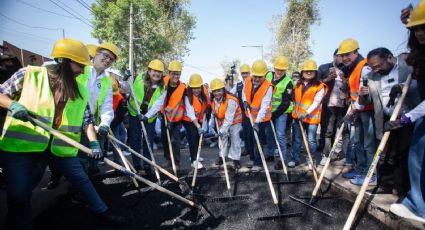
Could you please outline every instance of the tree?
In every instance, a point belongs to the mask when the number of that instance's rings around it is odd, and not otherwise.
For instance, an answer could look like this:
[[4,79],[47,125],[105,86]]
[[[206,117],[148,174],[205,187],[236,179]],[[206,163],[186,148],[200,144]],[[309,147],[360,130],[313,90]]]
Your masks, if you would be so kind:
[[312,55],[311,48],[309,44],[310,32],[310,26],[320,21],[317,0],[284,0],[287,4],[286,12],[284,15],[280,14],[273,17],[276,24],[272,25],[272,30],[275,34],[275,43],[273,46],[272,56],[273,60],[277,55],[282,55],[287,57],[289,61],[289,66],[288,71],[291,72],[299,70],[301,63]]
[[165,64],[173,60],[181,60],[189,51],[187,45],[190,40],[194,38],[192,32],[196,23],[196,18],[185,9],[190,0],[97,0],[91,7],[94,15],[92,36],[96,38],[101,42],[106,41],[112,42],[116,44],[121,48],[121,52],[115,66],[123,71],[128,68],[129,45],[129,15],[130,3],[133,3],[133,20],[134,50],[135,70],[139,72],[153,59],[161,59]]

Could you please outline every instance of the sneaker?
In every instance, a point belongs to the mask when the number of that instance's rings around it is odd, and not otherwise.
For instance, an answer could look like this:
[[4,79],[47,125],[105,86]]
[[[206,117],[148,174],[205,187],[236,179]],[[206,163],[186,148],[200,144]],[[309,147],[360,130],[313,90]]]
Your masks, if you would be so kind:
[[390,212],[391,212],[396,215],[406,219],[417,221],[421,223],[425,223],[425,218],[420,217],[415,214],[409,209],[404,205],[402,204],[394,203],[396,204],[391,204],[390,208]]
[[198,160],[201,162],[204,161],[204,158],[200,157],[199,158]]
[[254,165],[251,169],[251,171],[256,172],[258,172],[262,170],[262,167],[257,165]]
[[113,154],[113,152],[111,151],[109,151],[105,154],[108,156],[112,156]]
[[[362,186],[365,180],[366,176],[362,175],[359,175],[352,179],[350,179],[350,183],[358,186]],[[377,185],[377,178],[374,174],[369,182],[369,186],[373,186]]]
[[279,160],[275,163],[274,168],[276,170],[282,170],[283,169],[282,162],[283,161]]
[[132,154],[130,152],[126,151],[123,150],[122,152],[124,156],[129,156]]
[[298,163],[294,161],[290,161],[288,164],[288,167],[293,168],[299,164],[300,163]]
[[216,167],[217,166],[221,166],[223,163],[221,156],[220,158],[219,156],[215,162]]
[[[198,168],[199,169],[203,168],[203,166],[201,162],[199,160],[197,164]],[[191,167],[194,168],[196,167],[196,160],[191,163]]]
[[215,148],[213,147],[217,146],[217,141],[213,142],[212,142],[209,147],[211,148]]
[[328,157],[324,156],[323,156],[320,162],[320,165],[324,166],[326,163],[328,159]]
[[359,175],[359,174],[355,169],[351,169],[351,170],[342,174],[342,177],[348,179],[352,179]]

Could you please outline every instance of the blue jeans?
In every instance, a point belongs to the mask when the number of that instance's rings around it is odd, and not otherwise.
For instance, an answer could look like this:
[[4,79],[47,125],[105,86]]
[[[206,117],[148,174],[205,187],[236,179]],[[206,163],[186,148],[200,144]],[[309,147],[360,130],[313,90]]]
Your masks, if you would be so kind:
[[93,185],[88,177],[79,161],[78,157],[63,158],[55,156],[48,151],[40,153],[17,153],[5,152],[0,155],[3,162],[5,172],[7,187],[6,186],[8,211],[6,221],[6,227],[11,227],[19,229],[31,229],[32,225],[31,206],[31,201],[32,191],[40,181],[45,171],[47,163],[54,166],[60,171],[86,202],[94,213],[103,213],[108,209],[97,193]]
[[411,187],[411,188],[406,197],[401,203],[418,216],[425,218],[425,152],[424,148],[425,144],[425,120],[423,117],[416,121],[416,122],[410,147],[408,157],[408,169]]
[[[303,139],[300,126],[298,120],[294,120],[293,125],[294,138],[292,152],[292,161],[293,161],[298,164],[300,161],[301,142],[303,142],[302,138]],[[316,133],[318,126],[318,124],[309,124],[303,123],[304,131],[305,131],[307,136],[307,140],[309,147],[314,162],[315,164],[317,160],[316,153],[317,146]],[[310,163],[310,161],[307,155],[306,157],[306,161]]]
[[[257,134],[260,142],[260,147],[262,148],[262,145],[263,145],[270,141],[268,140],[273,138],[273,136],[267,135],[270,137],[266,137],[266,130],[272,129],[271,128],[270,123],[268,120],[267,122],[263,122],[259,123],[259,133]],[[251,126],[252,134],[251,140],[252,142],[254,147],[253,154],[254,152],[254,157],[253,162],[254,160],[254,165],[259,166],[263,166],[257,143],[253,132],[255,132]],[[267,150],[269,148],[269,144],[267,144]],[[264,150],[262,149],[263,150],[263,154],[264,152]]]
[[357,162],[355,167],[356,171],[362,175],[366,175],[369,168],[373,159],[376,148],[376,139],[374,123],[374,111],[364,111],[358,113],[358,117],[355,123],[356,128],[355,135],[355,154]]
[[[286,155],[286,126],[287,116],[289,116],[285,113],[280,116],[273,121],[276,133],[276,137],[278,140],[279,145],[281,149],[283,158],[285,159]],[[275,151],[275,149],[277,150],[276,141],[274,137],[273,131],[270,126],[270,130],[271,131],[267,132],[267,142],[268,148],[269,150],[269,146],[273,149],[274,153],[269,152],[268,150],[268,154],[272,154],[276,157],[280,157],[277,151]],[[270,142],[269,138],[271,138]]]
[[[125,128],[123,123],[121,123],[112,129],[112,133],[113,132],[115,138],[124,143],[125,143],[125,134],[126,136]],[[114,162],[115,162],[122,165],[122,161],[116,149],[110,144],[111,147],[113,152],[113,158]],[[126,150],[126,148],[124,146],[120,145],[118,145],[121,150]]]

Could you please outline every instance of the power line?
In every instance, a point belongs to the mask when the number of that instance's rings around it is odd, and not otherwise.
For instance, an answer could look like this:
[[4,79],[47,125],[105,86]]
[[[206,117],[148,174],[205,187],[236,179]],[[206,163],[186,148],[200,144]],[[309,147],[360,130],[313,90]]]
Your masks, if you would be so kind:
[[[59,0],[56,0],[56,2],[59,2],[63,6],[69,9],[70,10],[76,15],[80,16],[80,18],[84,18],[84,16],[80,14],[71,7],[68,5]],[[87,21],[89,23],[91,22],[88,20],[84,20]]]
[[10,32],[18,33],[30,36],[35,38],[39,38],[38,39],[50,42],[55,42],[55,40],[51,40],[50,38],[43,37],[29,33],[24,32],[12,29],[7,28],[2,26],[0,26],[0,29]]
[[86,3],[82,0],[76,0],[78,3],[88,10],[93,13],[93,12],[88,4]]
[[93,26],[75,15],[67,10],[67,9],[64,8],[57,3],[51,0],[48,0],[60,8],[65,11],[69,14],[75,18],[79,20],[83,23],[93,28]]
[[26,24],[20,22],[8,17],[7,16],[0,12],[0,16],[1,16],[7,19],[16,23],[24,26],[30,28],[42,29],[51,30],[64,30],[61,28],[50,28],[37,26],[33,26]]
[[199,70],[204,72],[207,73],[217,76],[221,76],[219,74],[213,73],[209,71],[205,70],[195,66],[187,64],[185,64],[185,66]]
[[[16,0],[16,1],[21,3],[27,6],[37,9],[41,11],[47,12],[58,16],[69,18],[75,19],[75,17],[70,16],[58,13],[44,9],[33,5],[28,3],[21,0]],[[87,20],[89,19],[87,18],[81,18]]]

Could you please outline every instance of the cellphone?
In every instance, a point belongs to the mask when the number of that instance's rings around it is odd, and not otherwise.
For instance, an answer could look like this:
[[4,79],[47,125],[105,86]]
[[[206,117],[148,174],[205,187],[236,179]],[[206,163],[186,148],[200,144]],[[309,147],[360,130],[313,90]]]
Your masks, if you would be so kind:
[[368,79],[363,79],[363,86],[366,87],[368,86]]

